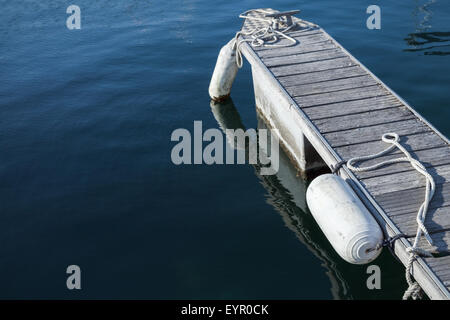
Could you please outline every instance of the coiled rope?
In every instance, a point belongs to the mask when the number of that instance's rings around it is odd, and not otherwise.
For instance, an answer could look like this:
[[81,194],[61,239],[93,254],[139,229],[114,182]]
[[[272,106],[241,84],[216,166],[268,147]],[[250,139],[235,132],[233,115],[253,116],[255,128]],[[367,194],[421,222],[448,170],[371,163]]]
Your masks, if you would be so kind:
[[[265,22],[267,26],[256,28],[247,32],[239,31],[236,34],[234,38],[233,50],[236,50],[236,62],[238,67],[241,68],[243,64],[242,54],[240,49],[241,43],[248,42],[254,47],[259,47],[263,46],[268,47],[285,47],[297,44],[297,40],[285,34],[299,24],[296,22],[292,22],[292,24],[288,25],[287,20],[281,18],[267,17],[258,17],[249,15],[249,13],[254,12],[264,14],[270,14],[275,12],[262,9],[251,9],[239,15],[239,18]],[[290,43],[286,44],[277,44],[276,42],[283,38],[289,40]],[[315,26],[314,24],[301,20],[301,23],[311,26]],[[250,36],[252,39],[238,39],[239,36]],[[275,29],[272,25],[277,25],[281,27],[280,29]]]
[[[403,300],[412,299],[416,300],[422,297],[421,289],[418,283],[412,278],[412,270],[414,261],[420,256],[424,256],[431,257],[431,253],[418,247],[419,242],[422,236],[425,236],[430,245],[434,245],[429,233],[424,224],[429,204],[434,195],[435,189],[435,183],[433,178],[427,171],[421,162],[413,158],[409,152],[399,143],[399,135],[395,133],[387,133],[382,136],[382,142],[392,144],[388,148],[378,153],[370,155],[352,158],[345,163],[350,170],[356,172],[371,171],[387,165],[404,162],[409,162],[411,166],[426,178],[426,188],[424,200],[417,213],[416,220],[418,226],[413,245],[407,249],[409,256],[405,275],[408,287],[403,296]],[[355,167],[354,164],[358,162],[374,159],[382,156],[390,152],[397,147],[406,156],[384,161],[367,167]]]

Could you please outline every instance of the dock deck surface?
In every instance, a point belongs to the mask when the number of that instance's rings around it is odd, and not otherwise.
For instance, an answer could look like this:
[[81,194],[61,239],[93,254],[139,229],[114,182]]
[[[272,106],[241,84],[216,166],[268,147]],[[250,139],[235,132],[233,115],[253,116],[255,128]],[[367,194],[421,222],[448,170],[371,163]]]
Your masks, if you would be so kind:
[[[371,154],[385,149],[387,145],[381,141],[381,136],[388,132],[397,132],[401,138],[400,142],[413,156],[424,164],[436,181],[436,192],[430,206],[425,224],[432,235],[435,247],[430,246],[423,237],[420,247],[429,250],[449,251],[450,242],[450,147],[448,139],[441,134],[320,27],[312,26],[289,31],[288,35],[298,40],[296,45],[283,47],[254,47],[247,43],[241,44],[241,50],[254,69],[258,69],[269,77],[295,108],[302,122],[303,133],[329,167],[343,160],[347,160],[353,157]],[[372,212],[386,233],[390,236],[401,233],[414,236],[417,228],[416,218],[417,210],[423,201],[425,192],[425,179],[407,163],[399,163],[372,171],[357,173],[351,171],[344,165],[338,173],[348,180],[354,189]],[[437,299],[450,299],[450,255],[430,258],[419,258],[414,264],[413,275],[430,298]],[[412,245],[413,238],[402,238],[394,243],[394,252],[406,266],[408,258],[406,248]],[[265,22],[246,19],[241,29],[245,32],[265,26]],[[365,162],[364,166],[400,156],[401,152],[397,150],[381,158]],[[254,12],[249,15],[261,16]],[[288,41],[280,40],[280,45]]]

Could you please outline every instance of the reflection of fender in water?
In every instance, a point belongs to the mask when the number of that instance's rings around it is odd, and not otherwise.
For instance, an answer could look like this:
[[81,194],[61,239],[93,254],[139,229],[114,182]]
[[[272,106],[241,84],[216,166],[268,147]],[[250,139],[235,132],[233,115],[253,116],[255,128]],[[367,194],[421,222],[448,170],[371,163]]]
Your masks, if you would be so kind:
[[239,141],[235,141],[235,137],[228,135],[227,129],[233,129],[231,130],[242,129],[245,131],[245,128],[237,111],[230,97],[226,102],[221,102],[221,103],[211,100],[210,104],[212,112],[215,118],[218,123],[220,128],[225,134],[228,143],[230,147],[234,147],[238,149],[245,149],[245,146],[239,145]]
[[[268,193],[268,197],[267,202],[277,210],[280,214],[287,227],[294,232],[300,241],[322,262],[322,266],[326,269],[326,273],[331,283],[331,292],[334,299],[347,299],[351,298],[348,285],[344,279],[338,267],[343,264],[335,253],[330,254],[328,249],[324,249],[322,244],[327,244],[321,232],[310,232],[311,228],[315,228],[315,223],[307,208],[305,196],[306,192],[307,182],[298,176],[298,172],[287,157],[282,150],[280,150],[279,161],[279,172],[275,175],[260,175],[259,166],[255,165],[255,173]],[[222,130],[231,129],[245,129],[239,114],[230,98],[226,103],[211,103],[211,107],[213,114]],[[268,129],[263,121],[258,115],[258,129]]]

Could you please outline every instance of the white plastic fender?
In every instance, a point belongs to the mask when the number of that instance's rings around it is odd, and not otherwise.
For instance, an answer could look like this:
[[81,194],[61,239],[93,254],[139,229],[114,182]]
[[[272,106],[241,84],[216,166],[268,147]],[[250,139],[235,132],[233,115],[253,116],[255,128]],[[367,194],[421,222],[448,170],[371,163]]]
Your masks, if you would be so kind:
[[226,45],[221,48],[210,83],[209,88],[209,94],[211,98],[215,101],[222,101],[228,98],[230,94],[232,85],[236,76],[238,69],[236,61],[236,50],[232,48],[234,45],[235,39],[231,39]]
[[323,232],[337,253],[345,260],[353,264],[365,264],[371,262],[380,254],[383,240],[383,234],[378,224],[371,214],[345,180],[338,176],[331,174],[325,174],[318,177],[312,181],[307,190],[306,197],[308,206],[313,216]]

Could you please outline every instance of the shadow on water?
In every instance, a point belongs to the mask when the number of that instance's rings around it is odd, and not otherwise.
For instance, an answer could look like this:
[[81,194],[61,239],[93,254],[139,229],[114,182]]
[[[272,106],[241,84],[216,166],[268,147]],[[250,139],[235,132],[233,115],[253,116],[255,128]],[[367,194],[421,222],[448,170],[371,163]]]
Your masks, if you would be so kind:
[[429,7],[437,1],[435,0],[430,0],[423,4],[419,5],[418,2],[412,14],[415,20],[416,30],[414,33],[410,33],[405,39],[406,43],[410,48],[402,50],[408,52],[423,52],[424,55],[442,55],[440,56],[450,55],[450,32],[429,32],[428,30],[432,27],[431,22],[433,13]]
[[[299,172],[280,147],[279,164],[279,171],[274,175],[260,175],[260,166],[254,164],[255,174],[267,192],[267,201],[280,215],[288,229],[292,231],[304,246],[320,260],[320,264],[330,281],[330,291],[334,299],[375,298],[374,293],[367,290],[366,283],[367,276],[366,271],[367,266],[351,265],[342,260],[332,248],[309,212],[306,201],[306,190],[309,183],[313,178],[326,172],[316,172],[306,180],[300,176]],[[217,103],[211,102],[211,110],[221,129],[227,134],[226,129],[241,129],[246,130],[239,114],[231,99],[225,103]],[[383,264],[390,264],[389,268],[395,269],[393,260],[389,253],[383,252],[381,260],[391,261]],[[258,129],[267,129],[266,124],[257,113]],[[396,289],[389,288],[392,293],[391,298],[396,298]],[[398,278],[398,271],[388,277]],[[232,143],[234,137],[229,136],[226,140]],[[402,290],[401,285],[399,289],[397,282],[397,290]]]

